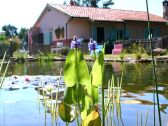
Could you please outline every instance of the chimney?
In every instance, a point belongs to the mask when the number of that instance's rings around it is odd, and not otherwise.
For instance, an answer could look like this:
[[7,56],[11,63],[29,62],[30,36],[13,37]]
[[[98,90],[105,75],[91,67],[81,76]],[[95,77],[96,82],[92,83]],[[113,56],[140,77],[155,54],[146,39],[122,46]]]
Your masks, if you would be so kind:
[[168,1],[166,0],[164,0],[163,3],[163,18],[167,20],[168,20]]

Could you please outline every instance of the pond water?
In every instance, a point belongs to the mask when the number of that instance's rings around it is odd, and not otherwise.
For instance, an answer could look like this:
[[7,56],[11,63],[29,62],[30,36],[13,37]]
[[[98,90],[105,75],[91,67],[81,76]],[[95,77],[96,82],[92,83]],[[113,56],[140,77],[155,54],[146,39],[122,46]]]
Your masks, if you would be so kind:
[[[36,85],[35,82],[43,80],[49,83],[49,80],[53,82],[57,81],[57,77],[60,73],[60,69],[64,67],[64,63],[62,62],[40,63],[36,62],[31,63],[17,64],[11,64],[8,70],[6,79],[9,80],[4,82],[15,81],[12,79],[16,79],[15,83],[24,84],[17,90],[8,90],[4,88],[0,90],[0,126],[48,126],[63,125],[67,125],[62,120],[58,118],[57,123],[54,123],[52,117],[50,113],[45,113],[43,102],[39,102],[37,97],[39,96],[36,90],[34,89]],[[141,117],[142,119],[142,125],[144,125],[147,113],[148,114],[147,125],[152,126],[154,125],[153,118],[153,86],[152,65],[149,63],[124,63],[115,62],[111,63],[106,63],[106,75],[111,71],[113,71],[115,77],[120,78],[123,70],[122,92],[121,97],[121,103],[115,108],[114,113],[110,112],[108,113],[108,117],[106,121],[109,124],[105,124],[111,126],[114,121],[116,125],[132,126],[139,124],[141,124]],[[168,79],[167,75],[168,71],[168,64],[158,63],[156,66],[159,88],[159,96],[161,107],[162,124],[164,126],[168,125]],[[157,110],[156,113],[156,125],[160,125],[158,123]],[[69,125],[75,126],[77,121],[75,121]],[[91,67],[91,62],[87,64]]]

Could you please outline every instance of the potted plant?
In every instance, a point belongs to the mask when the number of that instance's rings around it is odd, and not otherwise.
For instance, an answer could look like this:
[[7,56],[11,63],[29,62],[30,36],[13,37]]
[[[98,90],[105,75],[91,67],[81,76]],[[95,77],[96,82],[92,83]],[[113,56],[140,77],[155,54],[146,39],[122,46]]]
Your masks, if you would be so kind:
[[64,37],[64,27],[61,27],[60,30],[60,34],[63,39]]
[[55,34],[58,40],[60,37],[60,27],[58,26],[55,30]]

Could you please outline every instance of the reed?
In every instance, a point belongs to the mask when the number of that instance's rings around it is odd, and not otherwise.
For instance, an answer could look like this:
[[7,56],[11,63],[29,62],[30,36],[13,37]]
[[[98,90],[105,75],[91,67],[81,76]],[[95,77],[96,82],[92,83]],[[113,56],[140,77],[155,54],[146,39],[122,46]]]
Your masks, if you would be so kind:
[[3,64],[5,60],[6,54],[6,50],[3,56],[3,58],[1,62],[0,68],[0,72],[1,72]]
[[[152,38],[150,30],[150,20],[149,13],[148,4],[148,0],[146,0],[146,7],[147,11],[148,23],[147,21],[148,25],[148,31],[150,43],[151,55],[152,59],[153,73],[153,77],[154,85],[153,83],[154,89],[154,96],[153,94],[154,98],[153,98],[155,102],[155,92],[156,94],[157,106],[158,110],[159,124],[161,126],[162,126],[162,122],[161,118],[160,107],[159,95],[157,94],[159,94],[158,89],[158,84],[157,80],[156,69],[154,55],[153,48],[154,50],[153,45]],[[155,122],[156,120],[155,117],[156,119],[155,114],[155,103],[154,106],[154,126],[155,126]]]
[[[5,71],[4,71],[0,81],[0,88],[2,88],[4,80],[5,77],[9,66],[10,60],[11,59],[9,59],[5,68]],[[6,54],[6,51],[3,57],[3,59],[1,63],[0,72],[2,71],[2,66],[3,66]]]

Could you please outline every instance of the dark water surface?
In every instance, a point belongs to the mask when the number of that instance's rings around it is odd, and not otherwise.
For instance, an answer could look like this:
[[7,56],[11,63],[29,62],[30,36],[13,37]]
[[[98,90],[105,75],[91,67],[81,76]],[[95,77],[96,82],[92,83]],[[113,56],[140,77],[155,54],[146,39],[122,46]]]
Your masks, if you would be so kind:
[[[111,70],[116,78],[121,77],[123,71],[122,91],[121,98],[121,104],[116,104],[115,106],[119,105],[119,107],[116,107],[113,114],[110,111],[108,114],[109,119],[105,121],[109,123],[105,125],[111,126],[113,121],[116,125],[120,126],[124,125],[125,126],[136,126],[138,121],[138,125],[144,125],[147,113],[148,115],[147,126],[154,126],[153,117],[154,116],[153,109],[153,79],[152,64],[148,63],[124,63],[115,62],[111,63],[107,63],[105,73],[107,77]],[[37,98],[37,92],[31,87],[29,88],[16,90],[12,91],[1,89],[0,92],[0,126],[53,126],[52,120],[50,114],[45,115],[43,105],[41,105],[41,109],[39,109]],[[9,77],[13,75],[34,75],[32,76],[41,75],[48,75],[55,76],[59,75],[60,71],[64,64],[63,62],[41,63],[35,62],[30,63],[18,64],[12,64],[9,68],[7,75]],[[158,79],[159,89],[159,97],[161,106],[161,110],[162,122],[163,126],[168,126],[168,64],[160,63],[156,65],[156,70]],[[57,125],[67,125],[59,119]],[[156,125],[158,125],[158,115],[156,110]],[[76,125],[76,122],[75,122],[69,125]],[[91,67],[91,62],[87,64]],[[121,112],[117,113],[118,109]],[[155,109],[157,110],[157,106]]]

